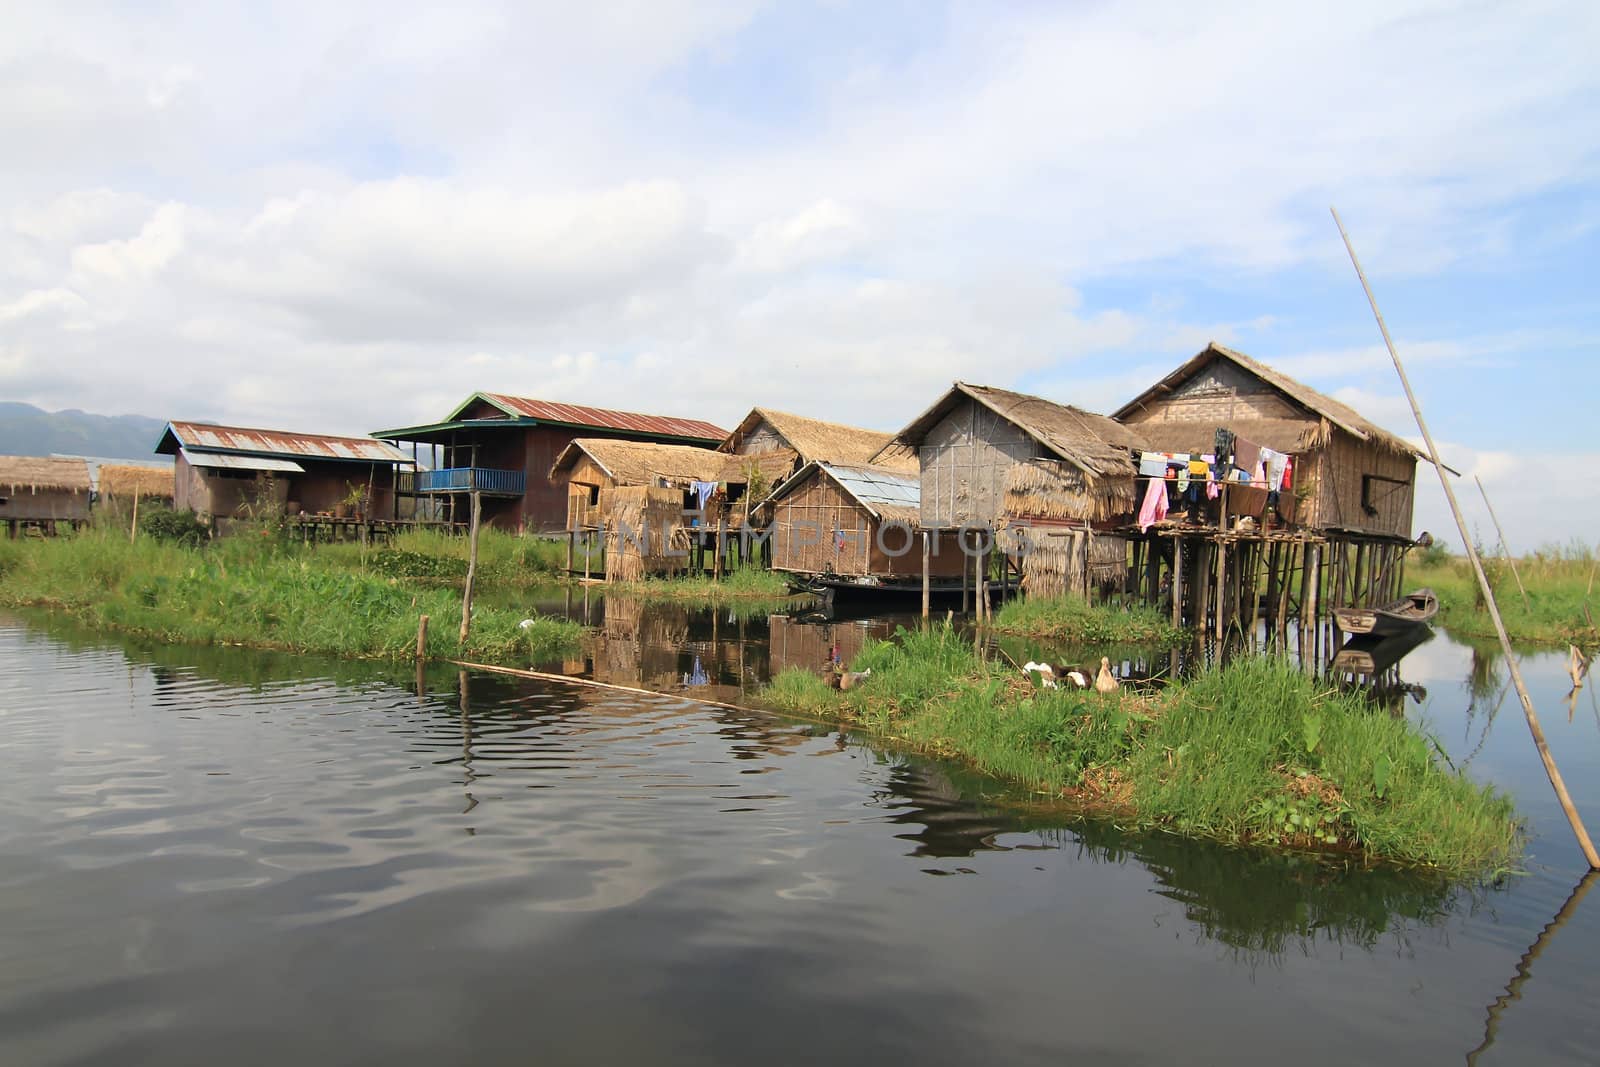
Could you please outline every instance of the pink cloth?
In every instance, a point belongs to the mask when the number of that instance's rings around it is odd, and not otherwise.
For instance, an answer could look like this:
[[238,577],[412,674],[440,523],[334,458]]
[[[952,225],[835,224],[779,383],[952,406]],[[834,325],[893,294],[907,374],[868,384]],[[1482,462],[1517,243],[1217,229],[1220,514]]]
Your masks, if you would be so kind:
[[1138,522],[1141,533],[1147,531],[1149,526],[1164,519],[1168,512],[1168,503],[1165,479],[1151,478],[1139,513]]

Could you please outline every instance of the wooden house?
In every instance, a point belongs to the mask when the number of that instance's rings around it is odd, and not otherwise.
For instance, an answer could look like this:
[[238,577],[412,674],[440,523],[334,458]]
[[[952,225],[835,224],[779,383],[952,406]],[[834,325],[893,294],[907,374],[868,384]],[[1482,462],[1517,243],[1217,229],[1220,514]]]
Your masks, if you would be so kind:
[[281,507],[286,515],[348,514],[359,510],[372,519],[398,516],[397,477],[402,468],[409,469],[413,461],[388,443],[365,437],[348,437],[170,421],[154,451],[175,457],[173,507],[211,516],[225,524],[264,508]]
[[1410,541],[1412,528],[1417,449],[1345,405],[1237,351],[1213,343],[1114,413],[1114,417],[1138,433],[1152,451],[1212,453],[1218,428],[1231,430],[1239,439],[1290,455],[1292,509],[1293,522],[1311,531]]
[[1146,446],[1138,432],[1107,417],[1042,398],[996,388],[957,382],[934,404],[899,433],[883,454],[916,455],[919,469],[921,525],[931,530],[962,528],[993,532],[1023,575],[1023,590],[1041,595],[1120,580],[1126,571],[1127,545],[1115,531],[1136,511],[1136,456]]
[[[389,442],[408,442],[421,469],[416,480],[416,493],[443,501],[445,516],[464,522],[470,513],[469,493],[480,493],[483,522],[504,529],[552,532],[564,529],[569,517],[568,487],[553,476],[557,460],[576,438],[598,438],[714,449],[727,435],[724,429],[704,421],[559,403],[503,394],[476,392],[438,423],[378,431],[373,436]],[[419,449],[426,445],[430,459],[423,463]]]
[[[771,562],[773,567],[815,583],[845,587],[920,588],[923,567],[919,513],[919,484],[916,473],[894,468],[811,462],[776,488],[766,504],[772,515]],[[960,582],[966,569],[955,529],[939,531],[930,543],[929,577],[942,586]]]
[[67,522],[74,526],[87,522],[90,516],[91,483],[87,462],[81,458],[0,456],[0,522],[5,522],[9,536],[15,536],[19,529],[34,527],[51,532],[57,522]]

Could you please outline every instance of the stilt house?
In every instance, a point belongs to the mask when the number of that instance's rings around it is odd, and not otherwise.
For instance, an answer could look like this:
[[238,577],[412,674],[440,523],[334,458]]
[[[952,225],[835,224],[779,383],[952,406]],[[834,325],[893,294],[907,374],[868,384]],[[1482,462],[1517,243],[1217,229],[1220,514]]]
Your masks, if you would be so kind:
[[173,507],[209,515],[225,523],[265,506],[281,507],[287,515],[363,513],[371,518],[391,518],[399,515],[395,488],[400,469],[409,469],[413,461],[389,444],[369,437],[348,437],[177,421],[169,422],[154,451],[175,456]]
[[[821,462],[852,466],[868,465],[894,439],[892,434],[756,407],[717,447],[734,458],[724,474],[752,485],[751,512],[776,488],[809,463]],[[914,458],[893,455],[875,465],[903,471],[915,471]]]
[[0,456],[0,521],[5,523],[9,534],[14,537],[19,528],[53,529],[55,523],[64,521],[76,526],[89,520],[91,483],[86,460],[78,458]]
[[962,527],[994,531],[1023,575],[1023,590],[1038,595],[1119,580],[1126,571],[1127,543],[1113,531],[1136,510],[1136,456],[1146,446],[1138,431],[1095,413],[1009,390],[957,382],[933,405],[900,432],[884,453],[915,454],[920,468],[920,525],[931,530]]
[[1418,450],[1345,405],[1237,351],[1213,343],[1118,410],[1113,417],[1132,429],[1151,450],[1173,453],[1212,453],[1218,428],[1232,431],[1239,439],[1290,455],[1291,489],[1281,493],[1292,522],[1313,531],[1410,542]]
[[[410,442],[413,455],[424,468],[417,477],[416,492],[443,501],[445,515],[461,522],[470,514],[469,493],[480,493],[483,522],[503,529],[551,532],[562,530],[569,514],[568,487],[551,476],[558,458],[576,438],[601,438],[714,449],[727,435],[724,429],[704,421],[560,403],[482,391],[467,398],[439,423],[378,431],[373,436],[389,442]],[[427,445],[429,460],[423,463],[419,448]]]
[[[919,589],[922,571],[919,505],[920,487],[916,473],[892,468],[811,462],[779,486],[766,504],[772,515],[771,552],[773,568],[826,584]],[[938,531],[935,544],[931,545],[930,579],[960,581],[965,569],[955,530]]]

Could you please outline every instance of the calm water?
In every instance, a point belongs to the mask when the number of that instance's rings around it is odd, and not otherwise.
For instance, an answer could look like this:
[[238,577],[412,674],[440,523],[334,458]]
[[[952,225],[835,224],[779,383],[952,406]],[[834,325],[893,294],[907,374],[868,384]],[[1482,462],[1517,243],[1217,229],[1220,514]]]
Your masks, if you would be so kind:
[[[228,650],[149,648],[0,620],[0,739],[6,792],[0,834],[0,1063],[408,1063],[1217,1062],[1456,1062],[1481,1043],[1494,1005],[1489,1063],[1593,1063],[1600,1034],[1600,890],[1580,900],[1541,938],[1579,883],[1580,859],[1541,774],[1513,695],[1493,714],[1504,670],[1490,657],[1441,635],[1405,660],[1405,678],[1428,688],[1422,715],[1454,759],[1511,790],[1535,827],[1527,875],[1470,894],[1391,872],[1332,873],[1308,863],[996,809],[998,785],[759,714],[713,710],[678,695],[637,697],[455,672],[409,673]],[[571,668],[721,695],[751,686],[785,655],[809,661],[850,631],[723,615],[713,644],[705,620],[618,606]],[[1592,825],[1600,824],[1600,714],[1591,689],[1579,694],[1569,722],[1559,656],[1524,661],[1556,755]]]

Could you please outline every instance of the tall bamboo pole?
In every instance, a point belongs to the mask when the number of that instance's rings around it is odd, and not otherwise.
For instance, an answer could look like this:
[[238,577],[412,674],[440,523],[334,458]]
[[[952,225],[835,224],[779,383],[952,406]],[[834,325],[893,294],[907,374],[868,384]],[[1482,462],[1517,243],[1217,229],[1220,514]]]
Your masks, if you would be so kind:
[[1496,514],[1479,477],[1475,475],[1474,480],[1479,490],[1496,530],[1502,552],[1509,563],[1527,612],[1531,613],[1531,604],[1524,585],[1521,579],[1514,556],[1510,552],[1509,545]]
[[1336,211],[1330,208],[1355,270],[1360,280],[1402,384],[1462,538],[1507,661],[1509,672],[1519,695],[1529,729],[1551,784],[1590,867],[1600,871],[1600,856],[1586,830],[1550,752],[1493,594],[1475,546],[1468,535],[1465,521],[1417,399],[1349,237]]
[[465,581],[461,622],[458,643],[464,645],[469,633],[473,594],[478,553],[479,533],[481,513],[481,499],[479,491],[475,490],[471,494],[471,522],[469,538],[469,565]]

